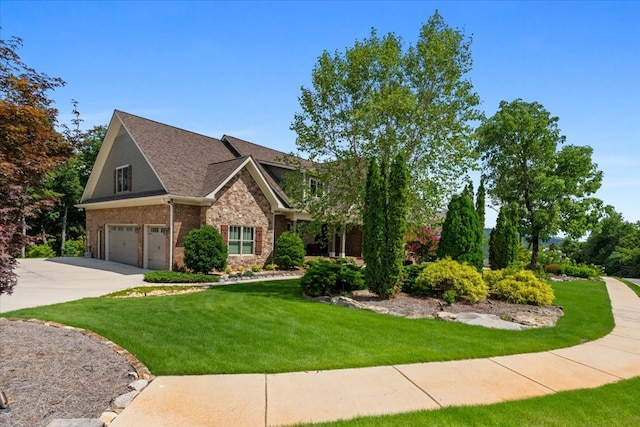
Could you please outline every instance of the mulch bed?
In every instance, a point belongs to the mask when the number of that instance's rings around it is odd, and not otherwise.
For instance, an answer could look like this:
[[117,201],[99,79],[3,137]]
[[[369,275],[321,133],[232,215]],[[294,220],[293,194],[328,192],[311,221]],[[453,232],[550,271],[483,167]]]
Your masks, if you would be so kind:
[[0,390],[6,394],[9,402],[8,408],[0,411],[0,426],[45,426],[55,419],[84,418],[99,418],[103,412],[110,410],[113,399],[129,391],[128,385],[135,379],[131,373],[137,370],[128,362],[127,357],[116,352],[112,346],[76,329],[50,325],[43,322],[8,320],[0,317]]

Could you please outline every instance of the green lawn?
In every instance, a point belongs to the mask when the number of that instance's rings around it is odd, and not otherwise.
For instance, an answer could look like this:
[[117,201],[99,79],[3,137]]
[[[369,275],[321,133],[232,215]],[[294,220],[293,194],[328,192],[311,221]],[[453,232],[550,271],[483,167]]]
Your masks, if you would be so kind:
[[607,426],[640,426],[640,411],[638,411],[638,391],[640,387],[640,377],[593,389],[571,391],[530,399],[482,406],[462,407],[454,407],[436,410],[375,417],[366,417],[340,422],[313,424],[314,426],[351,427],[363,427],[367,426],[384,427],[404,426],[409,427],[436,426],[440,427],[461,426],[556,426],[560,427]]
[[298,279],[217,286],[207,291],[188,295],[121,299],[91,298],[69,303],[5,313],[6,317],[38,318],[92,330],[114,341],[134,354],[156,375],[280,372],[344,368],[474,358],[546,350],[573,345],[600,337],[611,331],[613,323],[608,296],[603,282],[593,281],[559,282],[553,284],[557,304],[564,306],[565,314],[556,327],[521,331],[505,331],[425,319],[415,320],[381,315],[366,311],[351,310],[305,300],[301,296]]
[[638,285],[628,280],[621,278],[619,278],[617,279],[624,283],[631,289],[640,297],[640,285]]

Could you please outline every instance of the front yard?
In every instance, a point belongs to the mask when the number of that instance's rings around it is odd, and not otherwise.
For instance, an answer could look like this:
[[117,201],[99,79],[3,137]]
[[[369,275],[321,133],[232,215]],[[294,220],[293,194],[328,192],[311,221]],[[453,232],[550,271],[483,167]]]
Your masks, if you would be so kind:
[[6,317],[38,318],[92,330],[121,345],[139,358],[155,375],[243,373],[268,373],[345,368],[474,358],[541,351],[574,345],[601,337],[611,331],[613,323],[608,296],[603,281],[554,282],[555,303],[564,307],[565,314],[556,327],[516,331],[497,330],[427,319],[407,319],[342,308],[305,300],[301,296],[299,280],[282,280],[273,282],[243,283],[215,287],[204,292],[174,296],[114,299],[94,298],[51,306],[6,313]]

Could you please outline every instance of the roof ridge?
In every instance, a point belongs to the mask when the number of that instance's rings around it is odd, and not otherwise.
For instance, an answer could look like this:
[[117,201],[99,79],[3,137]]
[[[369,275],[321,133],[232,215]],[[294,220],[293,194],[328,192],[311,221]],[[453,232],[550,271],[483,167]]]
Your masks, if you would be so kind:
[[160,122],[156,120],[151,119],[134,114],[121,110],[115,109],[115,113],[123,113],[127,115],[132,116],[139,119],[166,127],[169,127],[179,131],[184,132],[202,137],[213,139],[222,142],[221,139],[200,133],[192,131],[176,126]]
[[253,157],[250,155],[244,155],[246,156],[242,156],[231,159],[229,159],[217,162],[208,163],[208,165],[206,166],[219,165],[225,163],[233,162],[241,160],[243,161],[250,157]]

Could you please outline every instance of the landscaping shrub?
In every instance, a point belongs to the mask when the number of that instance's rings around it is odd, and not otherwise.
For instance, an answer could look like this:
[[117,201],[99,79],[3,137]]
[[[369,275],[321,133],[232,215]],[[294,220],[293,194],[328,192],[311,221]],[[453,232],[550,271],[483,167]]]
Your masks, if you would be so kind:
[[543,306],[551,304],[554,298],[553,288],[545,281],[537,278],[533,272],[529,270],[522,270],[512,273],[503,271],[504,277],[494,283],[490,280],[491,285],[490,290],[491,294],[496,298],[510,303],[519,304],[529,304]]
[[185,273],[173,271],[151,271],[144,274],[144,281],[152,283],[207,283],[216,282],[219,280],[218,276],[213,275],[201,274]]
[[45,244],[39,244],[30,246],[27,250],[25,254],[26,258],[51,258],[56,256],[55,251],[49,246]]
[[274,262],[282,269],[290,269],[304,265],[305,250],[303,241],[297,233],[290,231],[288,231],[281,234],[276,243],[274,251]]
[[583,265],[563,265],[561,271],[562,274],[566,274],[568,276],[584,278],[596,277],[600,277],[600,271],[595,267],[582,264]]
[[362,269],[353,263],[339,263],[332,260],[322,260],[308,268],[301,280],[301,285],[304,293],[313,297],[328,295],[338,295],[365,288],[365,286]]
[[544,267],[544,271],[547,273],[557,275],[561,274],[562,265],[557,263],[551,263],[553,264],[549,264]]
[[191,230],[184,239],[184,262],[187,268],[196,273],[200,273],[207,274],[213,270],[222,271],[225,269],[227,260],[227,247],[221,235],[216,228],[209,226],[204,226],[200,228]]
[[488,294],[488,288],[483,279],[482,275],[473,267],[467,264],[463,264],[447,258],[433,263],[426,266],[416,279],[415,286],[415,290],[417,294],[427,294],[432,290],[444,295],[446,293],[448,299],[453,300],[462,297],[467,298],[470,302],[474,303],[486,298]]
[[415,281],[418,276],[424,269],[429,263],[422,263],[420,264],[411,264],[403,266],[402,279],[402,291],[411,294],[415,293]]
[[79,257],[84,256],[85,248],[86,247],[84,237],[76,240],[66,240],[64,246],[62,250],[62,256],[69,257]]

